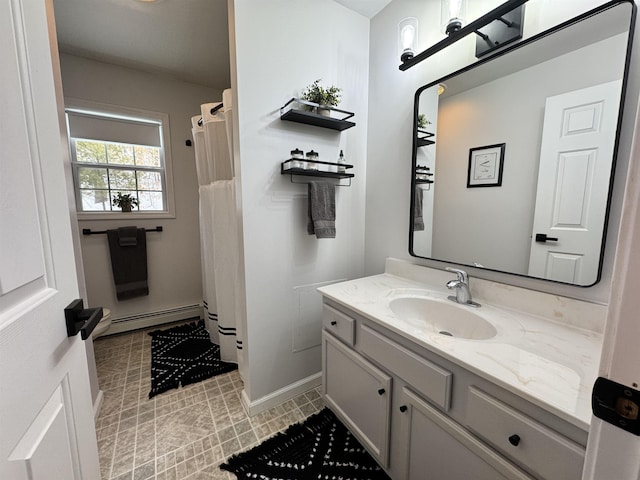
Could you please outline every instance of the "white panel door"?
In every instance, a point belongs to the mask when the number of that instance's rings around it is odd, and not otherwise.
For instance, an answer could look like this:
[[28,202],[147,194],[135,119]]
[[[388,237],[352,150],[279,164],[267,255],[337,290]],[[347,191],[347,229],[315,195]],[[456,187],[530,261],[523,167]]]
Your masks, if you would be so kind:
[[78,292],[63,161],[64,144],[57,101],[59,94],[59,76],[54,71],[49,26],[53,24],[50,0],[0,0],[0,169],[0,478],[10,480],[38,479],[91,480],[100,478],[96,438],[85,348],[80,335],[68,339],[64,319],[64,308],[78,296]]
[[[546,102],[530,258],[529,275],[558,281],[588,285],[595,283],[600,259],[600,249],[603,236],[603,222],[605,218],[621,90],[621,80],[603,84],[548,98]],[[542,234],[553,240],[545,242],[536,241],[536,234]]]

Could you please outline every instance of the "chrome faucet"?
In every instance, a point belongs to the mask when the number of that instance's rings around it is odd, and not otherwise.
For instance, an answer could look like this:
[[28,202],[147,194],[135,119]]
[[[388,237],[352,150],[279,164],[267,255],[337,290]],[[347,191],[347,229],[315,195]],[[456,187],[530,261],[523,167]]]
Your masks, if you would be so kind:
[[480,307],[481,305],[473,301],[472,298],[469,286],[469,281],[468,274],[463,270],[447,267],[446,270],[457,274],[457,279],[448,281],[446,285],[448,289],[455,289],[456,295],[454,296],[448,296],[448,299],[457,303],[473,307]]

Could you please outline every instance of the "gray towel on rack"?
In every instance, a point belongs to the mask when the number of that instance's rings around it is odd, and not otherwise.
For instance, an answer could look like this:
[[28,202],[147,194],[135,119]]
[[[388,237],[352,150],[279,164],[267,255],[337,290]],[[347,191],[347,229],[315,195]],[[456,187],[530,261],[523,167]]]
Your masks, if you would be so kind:
[[423,193],[422,189],[418,186],[416,186],[415,189],[414,203],[413,220],[413,231],[421,231],[425,229],[423,217]]
[[311,235],[315,234],[317,238],[335,238],[336,234],[335,223],[335,184],[328,182],[317,182],[311,181],[308,185],[308,213],[309,217],[307,227],[307,232]]
[[[124,300],[141,296],[145,296],[149,294],[147,279],[147,259],[146,236],[145,229],[133,227],[123,227],[123,228],[107,230],[112,270],[116,291],[117,300]],[[122,245],[120,241],[120,233],[123,233],[123,238],[127,238],[127,234],[130,228],[136,228],[135,244]]]
[[118,240],[119,246],[137,246],[137,227],[133,226],[134,227],[121,227],[117,229],[118,235]]

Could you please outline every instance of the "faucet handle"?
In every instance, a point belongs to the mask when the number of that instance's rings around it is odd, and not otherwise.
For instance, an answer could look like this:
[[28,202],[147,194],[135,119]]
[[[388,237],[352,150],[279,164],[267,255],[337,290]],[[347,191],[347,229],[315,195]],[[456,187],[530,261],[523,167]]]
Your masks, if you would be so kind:
[[452,272],[456,273],[457,275],[458,280],[463,283],[468,284],[468,274],[463,270],[450,267],[446,267],[446,270]]

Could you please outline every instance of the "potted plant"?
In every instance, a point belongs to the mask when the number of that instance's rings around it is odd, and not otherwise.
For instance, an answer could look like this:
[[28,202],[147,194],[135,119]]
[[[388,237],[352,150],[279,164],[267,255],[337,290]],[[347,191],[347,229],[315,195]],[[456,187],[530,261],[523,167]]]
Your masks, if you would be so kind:
[[427,120],[426,115],[424,114],[420,114],[418,115],[417,126],[419,128],[424,128],[429,124],[431,124],[431,122]]
[[119,191],[112,201],[113,205],[121,208],[122,212],[131,212],[133,207],[138,206],[139,202],[137,198],[130,194],[123,194]]
[[[340,101],[341,93],[342,89],[334,86],[326,88],[320,85],[320,78],[310,85],[306,87],[302,94],[301,99],[316,103],[321,106],[317,108],[318,114],[328,116],[330,115],[330,110],[321,107],[334,107],[338,105]],[[310,111],[315,107],[307,107]]]

